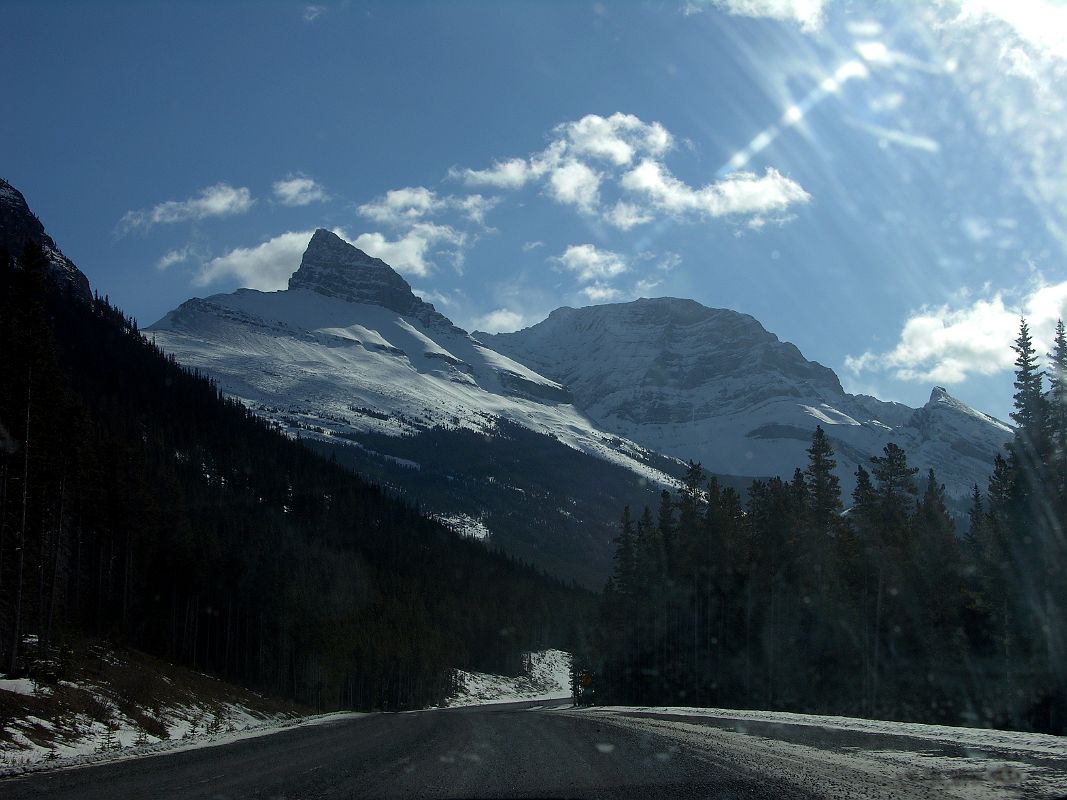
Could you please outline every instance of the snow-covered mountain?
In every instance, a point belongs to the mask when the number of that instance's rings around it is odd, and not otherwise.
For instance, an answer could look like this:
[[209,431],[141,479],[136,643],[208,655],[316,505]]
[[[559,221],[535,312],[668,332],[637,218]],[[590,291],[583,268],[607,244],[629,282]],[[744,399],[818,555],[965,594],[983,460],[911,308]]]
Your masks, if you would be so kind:
[[182,363],[210,374],[225,392],[241,399],[264,414],[290,426],[294,421],[326,436],[357,433],[413,434],[439,426],[492,432],[500,421],[512,422],[660,482],[668,479],[647,463],[655,454],[597,429],[573,404],[565,387],[484,346],[414,294],[405,280],[384,262],[371,257],[322,228],[314,234],[286,291],[264,292],[247,289],[188,301],[146,330],[158,344]]
[[599,588],[610,567],[615,523],[623,506],[656,503],[656,493],[682,465],[598,428],[574,406],[568,389],[483,345],[415,295],[405,280],[382,261],[371,257],[324,229],[315,232],[286,290],[269,293],[245,289],[186,302],[145,331],[167,352],[216,379],[220,388],[330,457],[418,501],[423,510],[445,521],[461,535],[474,536],[558,574]]
[[995,454],[1011,437],[1010,427],[961,403],[939,387],[934,388],[928,404],[918,409],[868,396],[846,394],[833,370],[806,359],[793,344],[781,341],[751,316],[729,310],[708,308],[690,300],[661,298],[575,309],[561,307],[539,324],[514,333],[474,335],[485,344],[569,388],[581,410],[600,427],[671,456],[698,461],[709,471],[745,475],[789,475],[807,460],[805,452],[815,426],[821,424],[834,441],[844,487],[852,487],[855,468],[892,441],[907,450],[910,462],[924,470],[933,467],[951,495],[966,495],[977,481],[983,488]]
[[285,291],[264,292],[245,289],[186,302],[146,330],[167,353],[217,379],[220,388],[330,456],[416,499],[425,511],[454,522],[458,532],[477,536],[556,573],[597,587],[610,568],[615,522],[622,506],[650,504],[690,457],[741,489],[752,476],[789,475],[803,463],[814,425],[823,424],[836,442],[844,486],[849,487],[855,467],[895,440],[920,467],[933,466],[952,492],[962,494],[988,474],[993,454],[1010,435],[1010,428],[966,407],[938,389],[922,410],[845,393],[832,370],[804,359],[795,346],[780,341],[749,316],[671,298],[556,312],[540,324],[514,334],[470,335],[415,295],[400,274],[324,229],[315,233]]
[[22,193],[6,181],[0,178],[0,245],[16,259],[20,257],[27,242],[34,242],[41,247],[49,261],[50,275],[57,285],[79,297],[89,300],[92,296],[88,279],[56,246],[55,242],[46,232],[41,222],[30,210]]

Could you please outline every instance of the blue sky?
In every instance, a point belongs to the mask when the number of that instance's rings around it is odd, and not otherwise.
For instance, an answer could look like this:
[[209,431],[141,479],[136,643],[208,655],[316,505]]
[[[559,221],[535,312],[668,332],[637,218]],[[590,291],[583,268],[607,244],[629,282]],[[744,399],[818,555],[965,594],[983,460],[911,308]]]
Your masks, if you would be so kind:
[[839,373],[846,388],[919,405],[937,383],[978,408],[1004,417],[1010,409],[1012,340],[1020,312],[1031,317],[1041,345],[1067,304],[1067,7],[1038,0],[950,0],[922,5],[821,0],[720,0],[716,2],[486,2],[456,3],[108,3],[6,2],[2,8],[0,174],[22,190],[61,247],[100,290],[147,325],[186,299],[241,287],[282,288],[313,228],[328,227],[398,268],[421,294],[463,327],[506,331],[538,321],[554,308],[669,294],[742,311]]

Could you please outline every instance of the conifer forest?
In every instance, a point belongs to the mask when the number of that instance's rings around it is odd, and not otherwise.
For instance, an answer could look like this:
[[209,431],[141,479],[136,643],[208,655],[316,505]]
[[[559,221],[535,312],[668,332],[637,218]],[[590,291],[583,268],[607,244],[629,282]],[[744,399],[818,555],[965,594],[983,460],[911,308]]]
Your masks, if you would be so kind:
[[752,482],[746,501],[691,464],[682,489],[663,493],[659,509],[623,510],[613,575],[604,591],[599,631],[583,665],[598,676],[596,702],[770,709],[1067,733],[1067,543],[1067,341],[1061,321],[1043,369],[1024,319],[1015,345],[1014,439],[1005,456],[997,455],[988,487],[975,486],[965,530],[958,533],[936,474],[909,467],[907,453],[892,443],[857,472],[853,496],[842,498],[832,447],[821,426],[811,439],[808,462],[789,478]]
[[9,675],[25,674],[34,663],[62,661],[65,641],[72,633],[104,637],[223,678],[318,708],[393,709],[426,707],[445,699],[454,667],[515,673],[523,651],[567,641],[581,608],[594,608],[591,596],[456,534],[281,433],[220,393],[210,381],[167,358],[105,297],[87,302],[54,289],[47,277],[47,261],[35,244],[20,254],[0,258],[0,478],[0,660]]

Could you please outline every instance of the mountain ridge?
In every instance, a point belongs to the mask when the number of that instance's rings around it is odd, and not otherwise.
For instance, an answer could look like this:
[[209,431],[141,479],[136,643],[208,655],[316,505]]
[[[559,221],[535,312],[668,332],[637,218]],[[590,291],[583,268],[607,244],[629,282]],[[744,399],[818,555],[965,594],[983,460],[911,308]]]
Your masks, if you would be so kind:
[[[268,293],[245,290],[189,301],[147,329],[181,360],[215,375],[224,389],[262,408],[285,407],[329,436],[352,431],[370,434],[413,434],[441,425],[492,432],[494,418],[509,420],[668,486],[671,478],[647,470],[654,453],[682,462],[697,460],[711,473],[741,476],[789,475],[806,461],[806,449],[816,425],[823,425],[838,452],[839,476],[847,493],[858,468],[892,441],[905,449],[916,466],[935,469],[951,496],[963,496],[988,477],[994,456],[1011,437],[1011,427],[962,403],[938,386],[920,409],[846,392],[833,369],[806,358],[795,345],[776,336],[751,315],[729,309],[715,309],[686,298],[644,298],[627,303],[556,309],[544,321],[514,333],[466,332],[412,293],[410,285],[385,263],[320,227],[313,236],[285,291]],[[374,409],[374,415],[351,415],[352,407]]]
[[903,447],[919,468],[934,468],[952,495],[965,495],[992,470],[993,455],[1011,438],[1010,426],[955,399],[942,387],[935,387],[927,404],[919,408],[845,392],[834,370],[807,359],[792,343],[779,339],[752,316],[728,309],[715,309],[681,298],[645,298],[629,302],[558,310],[536,325],[511,333],[475,333],[479,340],[570,388],[577,406],[601,427],[674,457],[699,461],[710,471],[737,474],[788,474],[805,463],[807,444],[816,425],[822,425],[839,450],[839,473],[846,490],[854,483],[853,470],[892,441]]

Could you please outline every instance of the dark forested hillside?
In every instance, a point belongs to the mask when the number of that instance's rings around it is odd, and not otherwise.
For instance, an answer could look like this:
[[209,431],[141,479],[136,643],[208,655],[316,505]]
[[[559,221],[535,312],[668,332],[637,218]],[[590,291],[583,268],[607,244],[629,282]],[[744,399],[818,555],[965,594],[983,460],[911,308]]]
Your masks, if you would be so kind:
[[[467,429],[434,428],[414,436],[390,436],[369,433],[343,435],[352,445],[307,438],[306,445],[438,512],[458,512],[477,507],[495,546],[558,575],[599,591],[610,572],[616,507],[654,502],[658,495],[658,486],[627,469],[575,449],[555,439],[506,420],[498,420],[492,437]],[[655,465],[667,474],[684,474],[684,465],[663,458]],[[720,483],[745,491],[750,480],[736,476],[716,476]]]
[[945,503],[945,491],[932,470],[920,477],[896,444],[858,468],[849,510],[845,513],[830,441],[818,427],[808,451],[809,461],[788,480],[755,481],[746,500],[693,465],[681,492],[664,495],[657,513],[623,514],[614,574],[604,595],[598,649],[588,654],[588,668],[598,672],[599,698],[615,702],[763,708],[1065,732],[1067,725],[1067,335],[1061,324],[1049,362],[1050,389],[1048,393],[1025,322],[1016,343],[1016,434],[1006,459],[999,455],[986,493],[974,486],[969,529],[959,537]]
[[441,700],[452,666],[504,671],[518,667],[521,649],[570,644],[592,598],[455,534],[263,423],[238,403],[223,398],[212,383],[169,360],[105,299],[89,300],[55,288],[42,252],[32,242],[21,254],[0,254],[0,660],[12,672],[36,668],[59,652],[65,631],[105,635],[181,663],[319,707],[412,708]]

